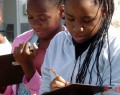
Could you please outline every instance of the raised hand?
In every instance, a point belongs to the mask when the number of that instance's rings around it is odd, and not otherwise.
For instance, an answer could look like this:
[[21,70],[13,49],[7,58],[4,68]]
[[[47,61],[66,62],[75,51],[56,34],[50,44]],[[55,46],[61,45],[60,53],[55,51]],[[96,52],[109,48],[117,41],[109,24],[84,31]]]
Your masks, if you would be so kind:
[[30,49],[30,43],[29,42],[25,42],[21,44],[17,47],[15,49],[13,53],[13,55],[15,59],[21,66],[24,72],[26,77],[28,80],[29,81],[31,79],[35,72],[35,68],[34,68],[32,60],[33,60],[37,53],[38,49],[38,47],[34,44],[33,43],[33,48],[34,48],[32,52]]

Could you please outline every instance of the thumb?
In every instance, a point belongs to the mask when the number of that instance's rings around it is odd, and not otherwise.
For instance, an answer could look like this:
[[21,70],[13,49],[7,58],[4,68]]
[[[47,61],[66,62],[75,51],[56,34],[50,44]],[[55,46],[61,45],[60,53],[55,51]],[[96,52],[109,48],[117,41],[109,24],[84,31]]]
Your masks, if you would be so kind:
[[38,47],[35,42],[34,44],[33,42],[33,52],[35,57],[38,52]]

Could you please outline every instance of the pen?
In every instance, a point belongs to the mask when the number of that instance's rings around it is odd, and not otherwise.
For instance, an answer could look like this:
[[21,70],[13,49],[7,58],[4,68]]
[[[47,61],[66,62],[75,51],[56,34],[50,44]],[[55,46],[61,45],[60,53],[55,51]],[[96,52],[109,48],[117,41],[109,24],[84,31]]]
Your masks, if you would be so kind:
[[50,69],[55,76],[57,77],[58,75],[51,67]]

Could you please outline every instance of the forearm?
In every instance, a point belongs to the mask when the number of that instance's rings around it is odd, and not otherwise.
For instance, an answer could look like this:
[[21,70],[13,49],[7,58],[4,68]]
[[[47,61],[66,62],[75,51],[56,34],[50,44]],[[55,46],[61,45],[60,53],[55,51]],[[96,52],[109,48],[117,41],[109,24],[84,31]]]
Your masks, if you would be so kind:
[[25,76],[27,79],[27,81],[30,81],[32,77],[33,77],[35,73],[35,69],[32,63],[28,63],[26,64],[22,64],[21,66],[25,75]]

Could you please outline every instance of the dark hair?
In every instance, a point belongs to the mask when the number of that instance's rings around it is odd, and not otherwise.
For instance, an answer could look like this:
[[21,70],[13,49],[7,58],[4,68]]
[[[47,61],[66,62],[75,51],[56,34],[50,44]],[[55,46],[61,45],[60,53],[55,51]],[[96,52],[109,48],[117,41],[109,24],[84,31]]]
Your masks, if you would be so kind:
[[[48,1],[52,2],[50,1],[54,2],[59,5],[64,3],[63,2],[62,0],[48,0]],[[31,0],[27,0],[27,2],[29,1]],[[33,1],[34,1],[35,0],[33,0]]]
[[[94,41],[90,44],[87,54],[83,62],[83,66],[82,64],[81,68],[79,67],[78,73],[76,77],[76,82],[79,83],[84,83],[86,76],[89,66],[91,59],[93,55],[95,49],[97,49],[97,51],[95,59],[93,63],[93,65],[89,73],[90,73],[89,85],[90,84],[92,83],[92,74],[93,68],[96,64],[97,76],[97,80],[96,85],[100,85],[100,87],[103,83],[102,77],[101,77],[99,69],[99,58],[103,45],[105,41],[106,36],[107,37],[108,49],[108,55],[110,66],[110,86],[111,84],[111,78],[112,80],[111,72],[112,74],[111,66],[110,53],[109,46],[108,31],[112,18],[114,10],[114,1],[112,0],[92,0],[90,1],[94,2],[95,6],[97,3],[99,6],[103,6],[103,7],[105,10],[105,15],[106,15],[104,19],[101,23],[100,28],[98,31],[98,32],[95,37]],[[68,0],[62,0],[63,3],[66,4]]]
[[63,1],[61,0],[55,0],[57,4],[63,4]]

